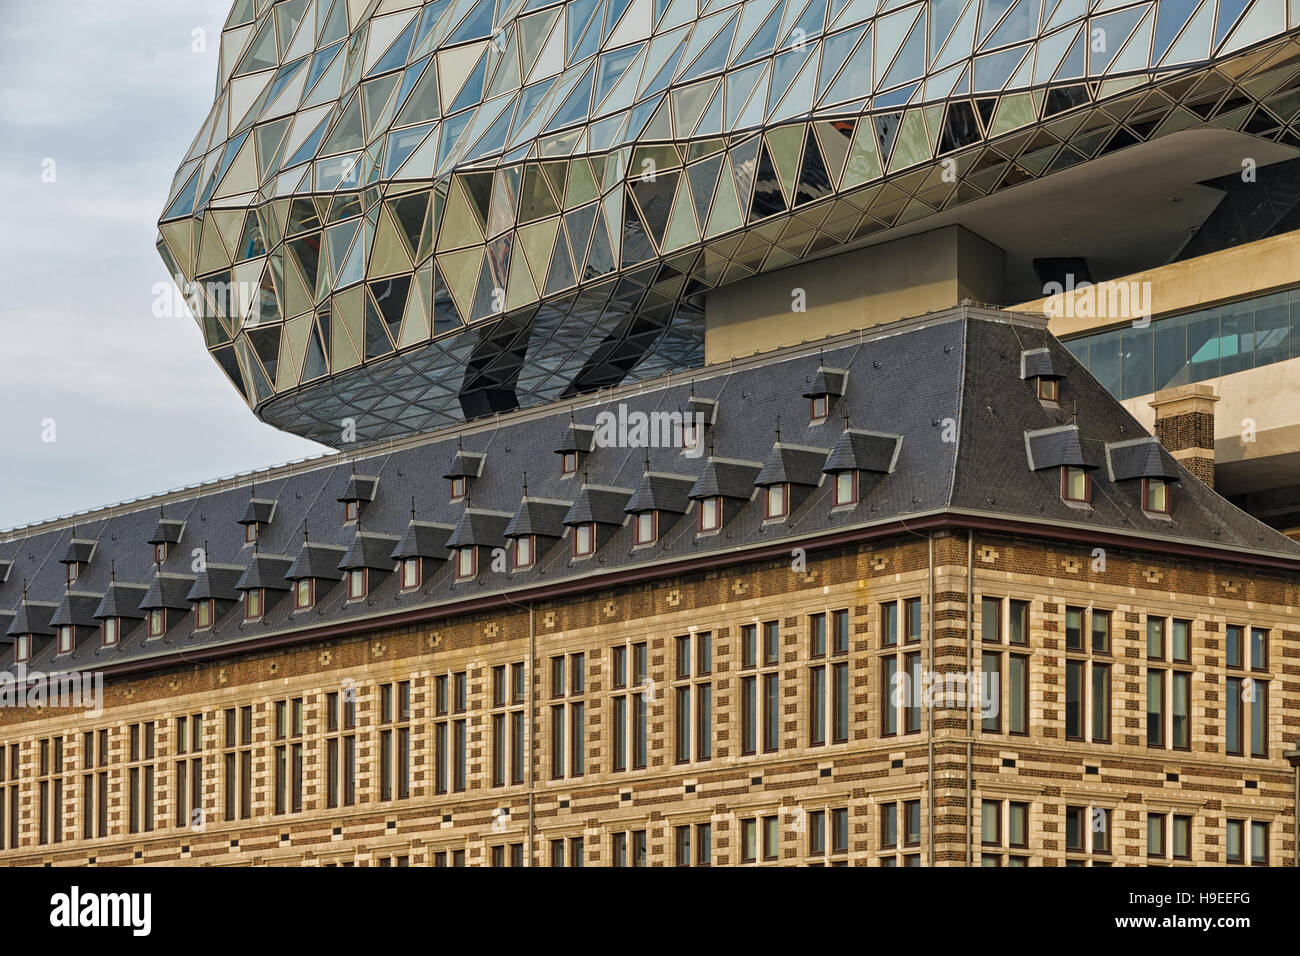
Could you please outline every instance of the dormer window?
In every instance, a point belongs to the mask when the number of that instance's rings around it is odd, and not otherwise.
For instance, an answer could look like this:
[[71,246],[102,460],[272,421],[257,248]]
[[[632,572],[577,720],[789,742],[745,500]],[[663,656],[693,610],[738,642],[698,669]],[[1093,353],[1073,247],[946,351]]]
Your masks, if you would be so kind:
[[523,570],[531,567],[535,560],[535,536],[528,535],[513,539],[513,566],[515,570]]
[[246,544],[254,543],[258,540],[259,532],[259,524],[255,522],[244,524],[244,539]]
[[789,500],[789,486],[786,482],[767,486],[764,490],[764,497],[765,507],[764,516],[766,520],[781,519],[788,516]]
[[167,613],[165,608],[155,608],[148,611],[148,638],[156,638],[165,635],[167,628]]
[[308,578],[304,578],[298,580],[295,584],[295,608],[299,610],[308,609],[312,607],[314,603],[314,579]]
[[169,544],[165,542],[154,543],[154,563],[160,565],[164,563],[168,555]]
[[698,529],[700,533],[707,533],[719,531],[722,522],[723,504],[721,497],[712,497],[699,500],[699,525]]
[[834,475],[833,492],[833,506],[838,507],[858,504],[859,499],[859,472],[855,470],[838,472]]
[[26,661],[30,659],[32,635],[25,634],[16,636],[15,645],[15,662],[21,662]]
[[1061,498],[1068,502],[1089,503],[1091,499],[1091,480],[1087,470],[1083,467],[1066,465],[1061,467]]
[[658,513],[654,511],[636,513],[635,517],[635,535],[634,539],[637,546],[643,546],[653,544],[657,538]]
[[1158,478],[1143,478],[1142,483],[1142,493],[1143,509],[1148,512],[1159,514],[1168,514],[1170,510],[1169,488],[1166,480]]
[[422,585],[422,560],[418,557],[411,557],[403,560],[401,564],[400,589],[404,591],[409,591],[417,589]]
[[829,411],[829,396],[825,395],[813,395],[810,400],[811,409],[810,418],[810,423],[817,423],[826,419]]
[[75,628],[71,625],[61,625],[58,630],[58,654],[65,654],[71,653],[75,645]]
[[477,548],[473,547],[457,548],[456,575],[458,579],[468,579],[476,577],[478,568],[478,561]]
[[69,562],[66,566],[66,582],[70,585],[78,579],[80,571],[80,562]]
[[215,617],[215,599],[208,598],[199,600],[194,603],[195,630],[203,630],[212,627]]
[[595,549],[595,523],[584,523],[573,526],[573,557],[578,558],[589,556],[593,554]]
[[578,469],[578,456],[577,452],[564,452],[561,457],[562,467],[562,476],[567,477],[576,474]]
[[344,502],[345,509],[344,520],[345,524],[357,522],[359,512],[359,502],[355,500],[348,500]]
[[243,592],[244,620],[250,622],[260,620],[263,614],[265,595],[264,589],[254,589]]
[[347,571],[347,600],[353,601],[365,598],[368,590],[368,569],[362,568],[355,568]]
[[105,647],[115,646],[119,643],[121,636],[121,618],[114,617],[104,619],[101,628],[101,644]]
[[466,478],[462,476],[458,476],[450,479],[450,488],[451,486],[450,499],[451,502],[457,502],[464,499],[466,492]]
[[1040,400],[1054,402],[1058,401],[1059,397],[1059,378],[1039,376],[1035,378],[1037,389],[1037,396]]

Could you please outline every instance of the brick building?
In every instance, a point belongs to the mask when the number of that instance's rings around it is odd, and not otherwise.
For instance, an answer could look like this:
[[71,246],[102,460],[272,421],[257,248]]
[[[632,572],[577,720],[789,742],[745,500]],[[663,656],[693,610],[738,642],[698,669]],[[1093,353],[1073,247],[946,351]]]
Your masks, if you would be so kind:
[[[21,529],[0,539],[0,590],[9,670],[103,674],[102,711],[0,707],[0,861],[10,864],[599,865],[984,865],[1289,864],[1295,860],[1294,770],[1300,547],[1219,498],[1143,430],[1036,318],[966,307],[620,389],[494,420]],[[667,412],[663,442],[634,440],[638,413]],[[607,443],[621,419],[631,440]]]

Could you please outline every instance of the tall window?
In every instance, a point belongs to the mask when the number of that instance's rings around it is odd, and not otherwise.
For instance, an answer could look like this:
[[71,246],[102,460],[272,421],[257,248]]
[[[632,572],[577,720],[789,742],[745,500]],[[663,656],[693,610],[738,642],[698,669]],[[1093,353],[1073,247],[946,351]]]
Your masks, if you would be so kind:
[[[82,838],[87,840],[108,836],[108,785],[109,729],[101,729],[97,731],[85,731],[82,736],[81,768],[82,772]],[[0,847],[3,847],[3,795],[0,793]],[[3,762],[3,747],[0,747],[0,766]],[[4,773],[0,773],[1,781]]]
[[224,712],[223,764],[223,776],[224,820],[250,819],[252,800],[252,745],[253,741],[251,704],[239,707],[227,708]]
[[697,824],[685,824],[675,827],[674,836],[674,846],[675,852],[674,861],[676,866],[710,866],[712,862],[712,828],[710,823],[701,823]]
[[1147,817],[1147,856],[1149,861],[1170,859],[1171,855],[1173,860],[1191,860],[1192,817],[1188,815],[1148,812]]
[[812,661],[809,671],[809,706],[810,746],[821,746],[827,742],[828,732],[832,743],[846,743],[849,735],[849,610],[841,609],[809,615],[809,654]]
[[699,517],[698,522],[698,531],[702,534],[715,532],[719,530],[722,522],[723,510],[723,499],[719,497],[711,497],[698,500]]
[[741,839],[741,863],[755,863],[761,860],[765,862],[774,862],[778,860],[780,845],[779,823],[776,815],[740,819]]
[[1227,819],[1226,824],[1226,862],[1230,864],[1245,864],[1248,859],[1251,865],[1268,866],[1269,858],[1270,826],[1268,822],[1242,819]]
[[0,744],[0,849],[15,849],[19,847],[21,770],[19,743],[6,745]]
[[203,721],[201,713],[176,717],[174,722],[173,747],[175,754],[173,790],[174,824],[177,828],[189,826],[200,827],[204,824],[202,792],[203,777],[202,736]]
[[779,746],[780,705],[779,698],[779,621],[773,620],[760,624],[752,623],[741,626],[741,663],[742,751],[745,755],[757,753],[760,745],[765,753],[776,751]]
[[1065,732],[1067,740],[1110,742],[1112,738],[1111,726],[1112,678],[1112,612],[1108,610],[1067,606],[1065,612],[1065,645],[1066,657],[1065,692]]
[[790,496],[789,492],[790,486],[786,483],[768,485],[762,489],[762,493],[764,501],[764,516],[766,520],[779,520],[788,517]]
[[1029,688],[1029,657],[1027,653],[1017,653],[1016,647],[1027,651],[1029,635],[1029,602],[984,596],[981,601],[981,695],[987,693],[994,698],[987,702],[982,700],[975,702],[983,714],[981,726],[983,732],[1021,734],[1028,734]]
[[411,681],[380,684],[380,800],[405,799],[409,797],[411,760]]
[[154,763],[156,755],[156,724],[152,721],[129,724],[128,783],[128,825],[130,833],[152,832],[154,825],[156,767]]
[[583,867],[585,863],[585,838],[580,836],[566,838],[559,838],[551,840],[550,866],[555,867],[566,867],[566,845],[567,847],[567,865],[571,867]]
[[828,810],[816,810],[807,813],[808,861],[811,866],[848,866],[847,856],[849,849],[849,817],[847,808],[837,808]]
[[436,793],[464,792],[466,787],[467,729],[467,671],[451,673],[434,677],[434,780]]
[[582,777],[585,772],[585,653],[578,653],[556,655],[551,659],[550,672],[551,694],[550,718],[551,724],[551,778]]
[[353,806],[356,798],[356,714],[355,693],[351,688],[342,692],[330,692],[325,695],[325,770],[327,807]]
[[647,830],[641,830],[616,832],[611,835],[611,865],[615,867],[645,867],[647,863]]
[[1028,866],[1028,833],[1029,805],[1024,802],[982,799],[980,805],[981,835],[981,866]]
[[645,685],[648,677],[647,643],[641,643],[615,645],[611,650],[611,683],[615,693],[612,699],[611,726],[614,771],[626,770],[630,764],[633,769],[645,769],[647,756],[647,718]]
[[1254,675],[1268,673],[1268,656],[1269,634],[1268,629],[1229,624],[1225,630],[1225,663],[1227,668],[1226,693],[1225,750],[1230,755],[1246,755],[1247,733],[1249,737],[1249,756],[1268,757],[1268,701],[1269,681]]
[[62,843],[63,833],[64,755],[64,737],[60,735],[49,738],[43,738],[38,741],[38,756],[37,779],[38,792],[39,844]]
[[273,749],[274,783],[274,813],[298,812],[302,810],[303,775],[303,697],[275,701],[274,707],[274,722],[275,743]]
[[899,801],[880,804],[880,851],[879,866],[921,866],[921,804],[920,800]]
[[880,606],[880,639],[882,654],[880,665],[881,735],[888,736],[903,733],[919,733],[921,726],[921,703],[919,696],[921,652],[906,650],[910,646],[919,646],[922,632],[921,601],[920,597],[885,603]]
[[708,760],[712,757],[713,717],[712,652],[712,636],[709,631],[677,636],[674,643],[675,661],[674,679],[675,759],[678,763]]
[[1170,746],[1176,749],[1191,750],[1191,625],[1189,621],[1147,617],[1147,745],[1156,749]]
[[1061,466],[1061,498],[1068,502],[1088,503],[1091,499],[1091,477],[1083,467],[1067,466]]
[[1111,866],[1109,858],[1112,851],[1112,812],[1110,808],[1080,806],[1065,806],[1065,845],[1067,866],[1082,866],[1087,864],[1085,857],[1092,857],[1092,866]]
[[492,786],[524,783],[524,731],[525,671],[523,662],[516,662],[509,665],[497,665],[492,669],[492,713],[490,718],[492,731]]

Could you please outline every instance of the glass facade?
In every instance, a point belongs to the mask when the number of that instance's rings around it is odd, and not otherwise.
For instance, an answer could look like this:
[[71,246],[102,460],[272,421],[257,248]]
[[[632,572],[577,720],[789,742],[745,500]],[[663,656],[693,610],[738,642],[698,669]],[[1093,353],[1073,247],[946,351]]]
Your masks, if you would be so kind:
[[1154,319],[1145,329],[1127,325],[1066,340],[1064,344],[1111,393],[1122,399],[1148,394],[1161,389],[1210,379],[1300,356],[1300,287],[1187,313]]

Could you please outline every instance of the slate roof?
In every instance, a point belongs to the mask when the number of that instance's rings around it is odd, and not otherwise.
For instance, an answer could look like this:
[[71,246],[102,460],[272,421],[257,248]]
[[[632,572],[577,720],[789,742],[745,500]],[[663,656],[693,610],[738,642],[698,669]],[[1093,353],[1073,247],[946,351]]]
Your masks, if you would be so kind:
[[594,448],[595,426],[577,424],[571,421],[566,423],[557,440],[553,451],[558,454],[563,454],[577,452],[590,452]]
[[391,555],[399,541],[398,537],[358,531],[351,545],[338,564],[338,569],[344,571],[365,568],[390,572],[394,570],[395,560]]
[[[930,516],[960,523],[968,515],[1042,528],[1044,536],[1100,534],[1124,537],[1136,549],[1200,547],[1217,561],[1265,562],[1300,572],[1300,546],[1240,511],[1170,461],[1182,484],[1170,494],[1171,513],[1156,520],[1143,513],[1139,489],[1106,469],[1106,447],[1148,435],[1140,425],[1047,331],[1043,318],[965,307],[697,371],[602,392],[448,431],[408,438],[0,534],[0,561],[13,564],[0,589],[0,613],[17,613],[24,590],[51,615],[67,591],[61,557],[73,537],[99,541],[95,557],[78,578],[77,589],[106,595],[97,615],[111,602],[141,606],[143,593],[167,587],[155,580],[151,542],[161,513],[194,547],[206,542],[210,562],[247,567],[235,585],[280,579],[291,566],[337,582],[339,564],[357,534],[338,506],[355,472],[379,480],[365,517],[366,532],[400,539],[387,557],[413,550],[423,557],[446,559],[446,540],[465,512],[438,477],[462,443],[491,458],[474,487],[474,509],[501,515],[498,545],[525,521],[556,531],[553,515],[568,501],[561,524],[600,519],[608,525],[592,561],[573,562],[567,548],[540,549],[536,565],[503,577],[485,570],[475,580],[456,580],[449,562],[430,570],[418,589],[403,593],[394,574],[372,586],[366,602],[346,603],[342,588],[318,591],[312,624],[357,625],[399,612],[458,607],[461,602],[571,582],[596,589],[612,573],[670,574],[685,562],[884,528]],[[857,430],[901,437],[893,471],[880,476],[852,507],[832,509],[830,482],[809,490],[783,522],[764,522],[754,483],[772,451],[772,431],[779,415],[784,445],[822,449],[810,479],[815,483],[839,446],[841,427],[809,424],[802,386],[822,365],[851,373],[840,405]],[[672,448],[600,449],[583,464],[587,478],[562,475],[554,446],[574,414],[588,420],[623,403],[633,412],[687,408],[691,394],[720,403],[706,458]],[[244,622],[237,607],[219,612],[212,628],[194,632],[191,620],[176,620],[165,642],[147,642],[138,627],[111,648],[79,647],[54,663],[52,647],[36,648],[30,667],[51,670],[106,666],[161,654],[230,646],[304,629],[304,617],[283,600],[268,607],[261,621]],[[663,539],[655,549],[638,549],[623,510],[643,478],[647,453],[652,473],[694,477],[688,498],[729,497],[725,535],[698,536],[687,531]],[[1082,511],[1061,501],[1058,475],[1029,469],[1024,434],[1070,425],[1077,408],[1079,452],[1096,460],[1092,509]],[[1040,403],[1032,383],[1020,379],[1022,351],[1044,347],[1063,374],[1059,408]],[[257,497],[275,503],[274,522],[263,528],[256,548],[246,543],[242,525],[255,484]],[[178,609],[194,585],[190,549],[182,544],[160,566],[164,575],[180,575]],[[523,472],[527,473],[530,507],[522,509]]]
[[815,486],[821,483],[823,467],[829,454],[829,449],[789,444],[778,441],[774,444],[762,469],[754,481],[755,485],[761,487],[785,483],[803,486]]
[[208,563],[204,571],[198,574],[192,587],[186,595],[186,600],[190,602],[212,599],[227,601],[237,601],[241,597],[237,585],[245,570],[244,566]]
[[888,474],[894,470],[902,445],[902,436],[885,434],[857,429],[845,429],[828,457],[822,470],[828,474],[854,470]]
[[276,505],[275,500],[256,498],[250,498],[244,514],[239,521],[240,525],[259,524],[268,524],[272,521]]
[[1021,379],[1041,378],[1058,379],[1064,377],[1053,360],[1051,350],[1044,347],[1021,351],[1021,371],[1020,375]]
[[646,472],[623,510],[628,513],[655,511],[683,514],[687,511],[690,504],[689,494],[695,483],[694,477],[682,475]]
[[343,547],[312,541],[304,542],[291,566],[285,576],[290,580],[297,580],[310,578],[320,580],[341,580],[342,576],[339,565],[347,549]]
[[1099,467],[1098,449],[1090,444],[1086,449],[1077,425],[1063,425],[1050,428],[1024,432],[1025,449],[1030,470],[1037,471],[1065,466],[1077,466],[1092,469]]
[[843,396],[847,384],[848,376],[848,370],[823,367],[819,367],[811,378],[801,397],[810,398],[824,396]]
[[450,548],[477,547],[502,547],[505,543],[505,531],[512,518],[510,513],[467,508],[448,539],[446,544]]
[[160,517],[155,526],[152,536],[147,539],[147,543],[152,545],[161,544],[172,544],[177,543],[181,540],[185,524],[183,520],[168,519]]
[[120,618],[138,620],[144,619],[145,614],[140,605],[148,590],[148,586],[121,582],[111,582],[94,614],[95,619]]
[[1105,447],[1107,469],[1111,480],[1116,482],[1147,478],[1158,478],[1175,481],[1179,479],[1177,463],[1154,436],[1118,442],[1108,442]]
[[287,556],[257,552],[250,557],[249,562],[235,585],[236,591],[245,591],[263,589],[279,591],[287,591],[293,589],[286,575],[293,563],[293,559]]
[[17,608],[6,632],[10,636],[29,634],[44,636],[53,636],[56,632],[49,622],[57,608],[57,603],[27,600],[17,606]]
[[449,480],[456,477],[475,478],[480,477],[485,458],[483,454],[458,449],[442,477]]
[[140,603],[140,608],[145,610],[164,609],[188,610],[190,607],[188,595],[196,580],[196,576],[162,573],[158,573],[154,577],[144,597]]
[[103,594],[75,591],[68,591],[50,619],[50,625],[55,628],[67,625],[78,627],[97,627],[99,622],[94,615],[103,599]]
[[336,500],[343,502],[355,501],[362,502],[373,502],[377,490],[379,481],[378,477],[365,476],[356,474],[352,474],[349,479],[344,491]]
[[529,497],[522,500],[518,509],[505,530],[505,537],[510,538],[522,537],[531,535],[558,539],[564,536],[565,529],[564,520],[572,502]]
[[95,540],[79,539],[75,538],[70,540],[62,558],[59,563],[68,564],[77,563],[84,564],[89,563],[93,555],[96,545]]

